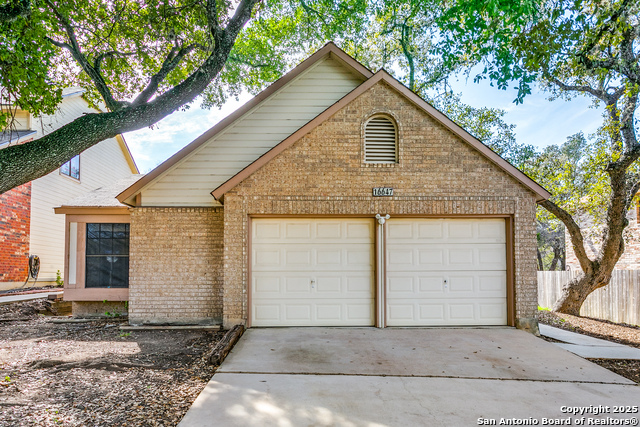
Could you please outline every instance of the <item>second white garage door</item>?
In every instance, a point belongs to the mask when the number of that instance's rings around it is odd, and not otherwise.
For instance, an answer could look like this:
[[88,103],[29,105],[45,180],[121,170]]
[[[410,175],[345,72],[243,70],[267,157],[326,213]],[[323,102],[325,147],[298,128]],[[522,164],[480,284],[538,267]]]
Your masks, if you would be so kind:
[[251,289],[252,326],[370,326],[374,324],[374,221],[370,219],[278,219],[256,218],[252,220]]
[[387,326],[488,325],[507,325],[507,305],[505,220],[501,219],[392,219],[388,221],[386,249],[387,265]]

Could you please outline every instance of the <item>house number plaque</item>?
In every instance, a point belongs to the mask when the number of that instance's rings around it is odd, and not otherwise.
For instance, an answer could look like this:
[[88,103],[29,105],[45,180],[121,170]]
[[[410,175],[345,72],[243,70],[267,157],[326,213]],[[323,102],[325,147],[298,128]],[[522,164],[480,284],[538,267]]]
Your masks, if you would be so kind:
[[376,187],[374,188],[373,189],[373,196],[376,197],[393,196],[393,188],[387,187]]

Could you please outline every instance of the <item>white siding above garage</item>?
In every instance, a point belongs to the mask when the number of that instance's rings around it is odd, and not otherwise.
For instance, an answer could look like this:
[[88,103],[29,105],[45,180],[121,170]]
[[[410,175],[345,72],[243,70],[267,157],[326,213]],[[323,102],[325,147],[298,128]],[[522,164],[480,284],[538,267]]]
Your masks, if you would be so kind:
[[275,93],[185,158],[165,174],[142,189],[141,206],[219,206],[220,204],[211,196],[211,192],[297,130],[362,83],[363,79],[352,73],[338,61],[328,56],[302,73]]

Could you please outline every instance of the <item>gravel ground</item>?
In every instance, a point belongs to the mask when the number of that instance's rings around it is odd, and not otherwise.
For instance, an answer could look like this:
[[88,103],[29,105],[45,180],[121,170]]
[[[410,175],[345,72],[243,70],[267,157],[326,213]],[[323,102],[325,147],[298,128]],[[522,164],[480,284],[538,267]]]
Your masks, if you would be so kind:
[[180,330],[123,332],[118,329],[122,322],[114,319],[80,323],[53,324],[48,317],[37,314],[46,307],[43,300],[32,301],[0,306],[0,426],[176,426],[216,370],[204,359],[224,333]]
[[[0,306],[0,426],[176,426],[216,370],[204,360],[224,334],[200,331],[143,331],[123,332],[118,329],[122,322],[114,319],[80,323],[53,324],[51,318],[37,314],[47,307],[44,299]],[[640,328],[592,319],[540,311],[540,321],[549,325],[640,348]],[[640,383],[640,361],[591,359],[595,363]]]
[[[585,317],[580,317],[564,314],[545,311],[539,311],[539,321],[544,324],[597,338],[615,342],[638,348],[640,348],[640,327],[632,325],[621,324]],[[640,360],[595,359],[588,359],[593,362],[620,375],[632,380],[640,384]]]

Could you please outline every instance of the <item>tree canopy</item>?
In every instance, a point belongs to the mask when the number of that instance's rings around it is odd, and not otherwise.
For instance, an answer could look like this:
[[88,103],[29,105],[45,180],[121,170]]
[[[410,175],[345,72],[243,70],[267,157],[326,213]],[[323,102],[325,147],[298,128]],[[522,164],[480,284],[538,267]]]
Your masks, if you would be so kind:
[[256,0],[229,1],[213,0],[112,1],[0,0],[0,104],[11,107],[0,110],[0,128],[9,127],[14,108],[26,109],[36,116],[53,113],[61,99],[61,88],[78,85],[85,89],[84,98],[101,112],[86,115],[38,140],[0,150],[0,193],[48,173],[95,143],[114,135],[152,125],[177,109],[186,108],[200,95],[204,107],[218,106],[243,91],[255,94],[310,52],[333,40],[371,69],[386,67],[413,90],[446,109],[481,139],[490,139],[494,130],[511,141],[514,133],[498,110],[469,108],[446,91],[447,75],[460,64],[452,58],[446,65],[436,50],[437,22],[443,11],[439,2],[411,0],[349,0],[338,2],[326,0],[271,0],[260,3]]
[[[517,90],[516,103],[530,93],[533,81],[548,90],[552,97],[570,98],[578,95],[590,97],[595,104],[604,105],[606,113],[600,130],[599,141],[586,161],[593,166],[586,175],[587,198],[603,198],[604,214],[600,248],[592,258],[587,254],[583,234],[577,220],[574,202],[585,198],[567,197],[575,183],[570,161],[560,164],[552,161],[540,163],[544,171],[540,176],[558,178],[567,185],[551,200],[543,202],[542,206],[565,224],[584,274],[567,285],[554,309],[578,315],[581,304],[592,291],[608,283],[613,269],[624,250],[623,232],[628,223],[626,215],[640,187],[636,164],[640,154],[635,117],[640,86],[640,3],[630,0],[615,0],[604,2],[593,0],[565,0],[555,1],[521,0],[464,1],[460,0],[445,13],[441,21],[444,29],[442,48],[443,55],[453,61],[460,55],[466,55],[470,61],[484,64],[484,69],[476,78],[488,78],[503,90],[515,81]],[[549,153],[552,157],[560,153]]]

